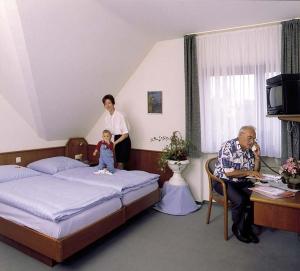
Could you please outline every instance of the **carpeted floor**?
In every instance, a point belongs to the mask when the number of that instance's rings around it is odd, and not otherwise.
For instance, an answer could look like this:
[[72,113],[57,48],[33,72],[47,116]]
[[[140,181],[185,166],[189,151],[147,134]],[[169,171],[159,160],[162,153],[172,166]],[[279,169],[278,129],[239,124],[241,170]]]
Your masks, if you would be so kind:
[[238,241],[235,237],[231,237],[229,241],[223,241],[223,223],[222,208],[217,205],[213,206],[212,215],[213,221],[208,225],[204,224],[208,205],[204,205],[199,211],[189,215],[180,217],[166,215],[149,209],[107,237],[94,244],[65,262],[52,268],[45,265],[7,245],[0,242],[0,271],[10,271],[23,270],[38,271],[51,270],[55,271],[68,270],[92,271],[96,270],[115,271],[169,271],[195,271],[218,270],[227,271],[268,270],[277,271],[300,270],[300,237],[295,233],[265,229],[261,232],[259,244],[245,244]]

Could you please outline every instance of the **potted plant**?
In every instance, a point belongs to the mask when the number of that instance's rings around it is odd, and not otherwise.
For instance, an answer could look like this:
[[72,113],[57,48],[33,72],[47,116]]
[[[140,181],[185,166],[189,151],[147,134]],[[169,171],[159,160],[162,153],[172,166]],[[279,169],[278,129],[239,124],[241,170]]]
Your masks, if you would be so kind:
[[173,171],[173,175],[169,181],[170,184],[181,185],[186,184],[181,174],[181,173],[189,163],[188,156],[189,146],[189,142],[183,139],[181,133],[178,131],[174,131],[170,137],[164,136],[155,137],[150,140],[153,141],[165,141],[169,142],[163,149],[160,157],[158,163],[162,171],[164,171],[167,165]]
[[300,161],[296,161],[298,160],[292,157],[291,157],[287,159],[287,160],[281,167],[279,171],[279,172],[282,176],[284,181],[283,182],[287,183],[288,187],[292,189],[300,189]]

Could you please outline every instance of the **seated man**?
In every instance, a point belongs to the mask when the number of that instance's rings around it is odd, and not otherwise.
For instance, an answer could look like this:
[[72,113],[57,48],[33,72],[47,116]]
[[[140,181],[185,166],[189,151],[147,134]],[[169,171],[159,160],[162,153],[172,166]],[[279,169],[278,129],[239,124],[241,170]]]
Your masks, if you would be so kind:
[[[253,232],[251,227],[253,223],[253,209],[250,203],[250,196],[252,191],[247,188],[254,186],[246,177],[251,177],[255,178],[261,176],[259,172],[260,168],[260,146],[255,142],[256,138],[255,128],[252,126],[243,126],[240,130],[237,138],[228,141],[223,144],[218,154],[214,175],[224,180],[227,186],[228,197],[231,203],[232,218],[233,222],[232,230],[237,239],[246,243],[257,243],[260,241]],[[222,188],[220,183],[214,181],[214,189],[220,194],[222,194]]]

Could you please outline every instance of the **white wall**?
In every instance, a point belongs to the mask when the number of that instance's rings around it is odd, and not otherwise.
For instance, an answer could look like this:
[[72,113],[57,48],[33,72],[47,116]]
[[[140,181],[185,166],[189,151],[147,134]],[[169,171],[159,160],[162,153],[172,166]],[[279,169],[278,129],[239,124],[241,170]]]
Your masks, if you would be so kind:
[[[133,148],[153,150],[161,150],[162,145],[149,141],[153,136],[164,135],[169,135],[173,130],[178,130],[184,135],[185,128],[184,73],[183,48],[183,39],[167,41],[157,43],[148,54],[138,68],[123,87],[116,98],[116,108],[125,113],[130,125],[130,135],[132,140]],[[163,114],[147,114],[147,91],[154,91],[159,90],[163,91]],[[99,133],[102,129],[103,115],[89,134],[88,137],[89,142],[94,143],[98,140]]]
[[59,146],[64,146],[67,140],[53,141],[47,141],[40,138],[35,131],[19,114],[7,101],[0,93],[0,122],[1,126],[0,139],[0,153],[5,152],[21,150],[31,149],[52,147]]
[[[178,130],[185,136],[185,100],[184,65],[184,43],[182,38],[178,39],[158,42],[151,50],[135,72],[130,78],[121,90],[116,98],[116,106],[120,111],[125,112],[130,124],[130,133],[133,148],[151,150],[161,150],[164,145],[156,142],[151,142],[150,138],[154,136],[163,135],[170,136],[173,130]],[[207,198],[207,179],[203,182],[203,166],[202,159],[193,159],[191,163],[184,173],[185,178],[189,184],[195,200],[200,201]],[[160,89],[163,93],[163,114],[147,114],[147,91],[154,91]],[[102,115],[87,137],[88,143],[96,143],[99,139],[100,132],[103,128],[104,117]]]

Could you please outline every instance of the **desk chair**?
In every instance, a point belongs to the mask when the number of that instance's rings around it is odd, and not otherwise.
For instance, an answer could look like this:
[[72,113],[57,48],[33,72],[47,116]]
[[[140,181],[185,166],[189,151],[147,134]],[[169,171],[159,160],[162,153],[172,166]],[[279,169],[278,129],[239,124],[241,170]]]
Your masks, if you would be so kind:
[[[224,239],[228,241],[228,208],[229,206],[227,194],[227,188],[224,181],[220,179],[213,175],[214,170],[215,168],[215,164],[217,160],[217,156],[206,161],[205,168],[206,171],[208,175],[209,183],[209,201],[207,218],[206,223],[209,224],[210,220],[211,211],[212,205],[212,201],[215,200],[218,204],[223,205],[224,209]],[[221,195],[215,191],[214,192],[213,186],[213,182],[219,182],[222,186],[223,195]]]

